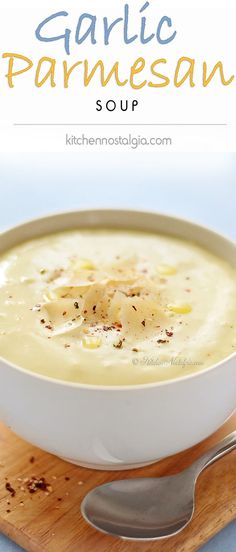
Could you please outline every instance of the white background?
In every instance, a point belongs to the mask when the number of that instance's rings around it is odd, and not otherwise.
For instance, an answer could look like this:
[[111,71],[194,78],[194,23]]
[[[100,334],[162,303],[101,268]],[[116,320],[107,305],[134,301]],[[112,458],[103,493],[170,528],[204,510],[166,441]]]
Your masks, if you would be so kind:
[[[223,87],[217,75],[206,89],[201,84],[202,62],[206,61],[211,69],[219,59],[224,63],[226,77],[236,73],[236,34],[235,30],[236,12],[235,0],[150,0],[150,7],[144,12],[148,19],[147,31],[154,32],[162,15],[170,16],[177,35],[174,41],[163,46],[154,41],[142,46],[138,41],[128,46],[122,43],[122,27],[111,35],[111,46],[103,46],[101,20],[105,16],[112,20],[123,15],[124,0],[87,0],[57,0],[34,2],[30,0],[8,0],[1,8],[0,32],[1,42],[0,65],[0,151],[81,151],[82,147],[66,145],[66,134],[80,136],[83,132],[87,136],[137,136],[172,137],[172,147],[142,147],[129,150],[135,153],[140,150],[165,151],[236,151],[236,115],[235,104],[236,80],[228,87]],[[83,88],[83,69],[78,68],[72,77],[69,89],[63,89],[62,61],[67,58],[69,65],[88,58],[91,68],[99,59],[103,59],[108,71],[116,60],[120,61],[121,73],[126,77],[133,62],[140,56],[145,57],[147,69],[137,79],[150,78],[149,66],[157,58],[167,58],[166,73],[171,79],[171,84],[164,88],[145,88],[136,91],[127,86],[120,88],[112,81],[107,87],[101,88],[98,74],[87,88]],[[63,41],[51,43],[39,42],[35,37],[35,29],[41,21],[53,13],[61,10],[69,12],[69,16],[51,25],[52,34],[63,34],[65,27],[71,28],[71,55],[67,56],[63,48]],[[85,11],[97,15],[98,21],[97,46],[92,46],[87,42],[80,46],[75,44],[74,38],[78,17]],[[15,79],[15,89],[9,89],[6,76],[8,61],[1,58],[4,52],[20,53],[32,59],[34,63],[33,69]],[[196,58],[195,89],[185,83],[179,90],[173,86],[173,76],[177,61],[182,56]],[[56,78],[56,87],[52,89],[48,81],[42,88],[36,88],[34,82],[37,63],[43,55],[57,59]],[[96,99],[106,100],[113,99],[117,101],[122,98],[139,100],[139,108],[134,112],[96,112]],[[131,32],[138,32],[140,25],[139,9],[143,6],[145,0],[130,0]],[[144,123],[166,124],[217,123],[227,123],[227,126],[131,126]],[[68,126],[14,126],[15,123],[64,123]],[[125,124],[130,126],[91,127],[86,124]],[[89,151],[99,149],[91,146]],[[124,152],[125,146],[118,146]],[[69,126],[76,124],[83,126]]]

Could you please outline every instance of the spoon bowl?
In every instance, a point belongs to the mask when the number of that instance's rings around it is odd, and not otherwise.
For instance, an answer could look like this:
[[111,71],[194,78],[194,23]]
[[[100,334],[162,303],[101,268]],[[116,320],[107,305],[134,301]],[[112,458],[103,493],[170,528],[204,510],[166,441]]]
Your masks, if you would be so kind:
[[174,535],[183,529],[191,521],[194,511],[194,495],[196,481],[202,470],[231,450],[236,447],[236,432],[234,432],[201,457],[188,468],[176,475],[154,478],[142,478],[114,481],[97,487],[88,493],[81,505],[81,511],[86,521],[95,528],[107,534],[125,539],[136,540],[156,540]]
[[102,486],[89,493],[83,502],[82,511],[85,518],[90,524],[104,532],[126,539],[153,540],[175,534],[188,524],[192,517],[194,509],[194,486],[191,479],[191,474],[187,475],[183,472],[176,476],[157,478],[143,478],[113,482]]

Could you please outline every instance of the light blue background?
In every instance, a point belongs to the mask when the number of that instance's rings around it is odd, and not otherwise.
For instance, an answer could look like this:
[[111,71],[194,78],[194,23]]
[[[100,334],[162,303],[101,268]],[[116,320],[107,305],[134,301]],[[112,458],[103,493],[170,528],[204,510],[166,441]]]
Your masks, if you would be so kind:
[[[108,153],[83,153],[83,155],[70,154],[0,155],[0,227],[4,228],[28,218],[54,211],[79,207],[122,206],[153,209],[179,215],[211,226],[236,239],[236,154],[172,154],[156,155],[152,153],[139,155],[135,153],[112,155]],[[203,548],[201,552],[236,552],[236,547],[236,520]],[[22,550],[0,534],[0,552],[16,552]]]

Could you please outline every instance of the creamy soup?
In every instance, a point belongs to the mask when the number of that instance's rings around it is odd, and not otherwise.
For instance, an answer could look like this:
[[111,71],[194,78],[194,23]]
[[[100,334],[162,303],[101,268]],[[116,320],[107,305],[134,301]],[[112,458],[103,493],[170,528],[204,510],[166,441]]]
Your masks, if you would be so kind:
[[101,230],[79,230],[60,233],[29,241],[7,252],[0,260],[0,356],[28,370],[66,381],[100,385],[128,385],[160,381],[183,376],[210,366],[232,353],[236,348],[235,330],[236,312],[236,272],[225,262],[195,244],[163,235],[105,229]]

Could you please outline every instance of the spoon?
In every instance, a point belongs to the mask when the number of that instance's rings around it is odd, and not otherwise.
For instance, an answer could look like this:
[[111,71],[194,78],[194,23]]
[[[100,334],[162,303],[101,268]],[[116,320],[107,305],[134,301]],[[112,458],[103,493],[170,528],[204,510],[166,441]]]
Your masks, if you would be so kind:
[[236,448],[236,430],[204,454],[189,467],[178,474],[159,478],[140,478],[114,481],[97,487],[88,493],[81,504],[82,515],[89,524],[104,533],[125,539],[145,541],[150,541],[172,536],[179,532],[188,525],[194,514],[194,494],[196,481],[201,472],[208,466],[229,452]]

